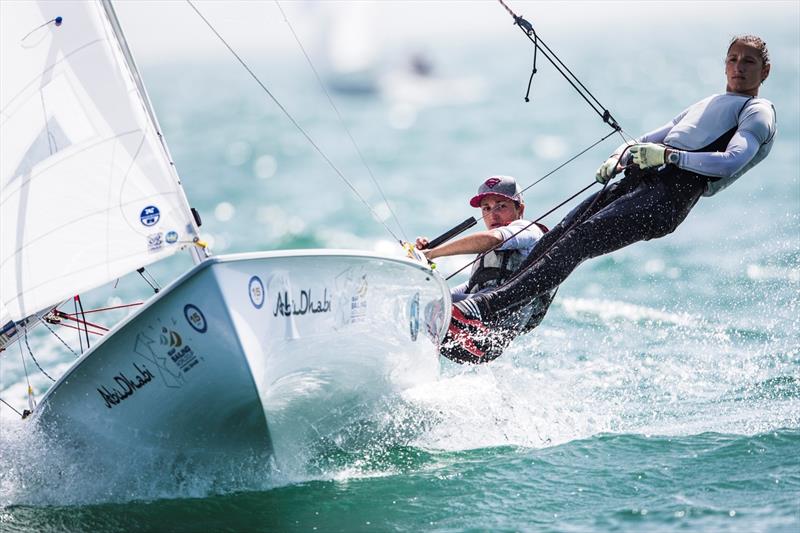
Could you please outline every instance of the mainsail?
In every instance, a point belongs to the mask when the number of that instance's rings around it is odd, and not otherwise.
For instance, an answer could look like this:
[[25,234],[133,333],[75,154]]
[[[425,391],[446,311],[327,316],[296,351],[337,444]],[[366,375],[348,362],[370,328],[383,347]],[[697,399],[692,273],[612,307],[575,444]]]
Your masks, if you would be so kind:
[[172,254],[190,244],[197,237],[197,227],[114,14],[108,2],[65,1],[39,2],[0,2],[0,311],[0,325],[20,320],[83,291],[89,290]]

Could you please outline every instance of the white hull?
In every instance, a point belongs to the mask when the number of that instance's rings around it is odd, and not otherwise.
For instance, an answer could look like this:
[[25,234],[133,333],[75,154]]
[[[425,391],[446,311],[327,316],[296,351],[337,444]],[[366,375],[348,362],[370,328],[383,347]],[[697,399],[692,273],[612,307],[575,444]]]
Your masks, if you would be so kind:
[[391,392],[438,376],[439,362],[435,341],[449,322],[450,296],[445,282],[422,265],[410,261],[346,251],[305,251],[221,256],[203,262],[169,286],[95,345],[48,391],[36,412],[38,424],[71,443],[108,451],[122,458],[134,451],[166,457],[204,456],[208,454],[289,456],[296,441],[336,426],[329,413],[355,398],[364,403]]

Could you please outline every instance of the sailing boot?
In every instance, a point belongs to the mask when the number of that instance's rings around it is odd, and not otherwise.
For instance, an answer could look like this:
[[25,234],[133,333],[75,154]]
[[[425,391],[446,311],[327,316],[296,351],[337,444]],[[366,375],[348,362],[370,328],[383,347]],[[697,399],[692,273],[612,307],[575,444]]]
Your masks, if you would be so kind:
[[515,336],[514,332],[482,319],[480,309],[472,297],[453,304],[450,323],[447,332],[440,345],[440,354],[460,364],[466,363],[479,364],[491,361],[500,356],[511,341]]

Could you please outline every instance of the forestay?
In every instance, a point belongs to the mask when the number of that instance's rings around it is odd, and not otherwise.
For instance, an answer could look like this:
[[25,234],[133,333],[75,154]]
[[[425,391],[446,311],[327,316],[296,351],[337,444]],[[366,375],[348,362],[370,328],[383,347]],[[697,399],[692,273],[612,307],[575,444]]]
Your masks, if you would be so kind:
[[0,200],[0,325],[19,320],[81,292],[100,285],[178,251],[196,238],[197,228],[147,99],[109,3],[55,1],[0,3]]

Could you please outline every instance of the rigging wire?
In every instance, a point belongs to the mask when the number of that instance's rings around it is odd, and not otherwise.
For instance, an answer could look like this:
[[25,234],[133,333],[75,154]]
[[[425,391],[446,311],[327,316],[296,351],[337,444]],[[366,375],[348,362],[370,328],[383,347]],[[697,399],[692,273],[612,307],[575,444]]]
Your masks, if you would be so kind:
[[11,405],[6,401],[1,398],[0,397],[0,402],[1,402],[11,409],[15,412],[22,417],[23,417],[23,414]]
[[[90,350],[90,345],[88,325],[86,321],[85,315],[81,300],[79,295],[75,295],[75,299],[77,302],[80,309],[81,314],[84,327],[85,336],[86,338],[87,350]],[[80,326],[80,321],[79,324]]]
[[77,353],[48,325],[47,320],[43,319],[42,318],[41,322],[67,349],[77,358],[81,356]]
[[[29,411],[33,411],[36,405],[31,384],[30,385],[29,375],[27,371],[27,366],[25,362],[24,353],[21,346],[21,339],[18,338],[18,344],[20,348],[20,354],[26,381],[27,386],[27,390]],[[23,418],[25,417],[23,414]],[[27,337],[26,342],[27,344]]]
[[532,226],[536,224],[555,211],[586,191],[598,183],[599,182],[594,181],[589,184],[539,217],[514,233],[509,238],[505,239],[490,249],[480,254],[473,260],[467,263],[444,279],[449,280],[464,270],[484,257],[488,254],[502,246],[507,241],[515,237]]
[[[617,133],[616,131],[612,131],[592,144],[571,157],[533,182],[520,191],[520,195],[552,175],[607,139]],[[537,219],[537,222],[544,218],[563,205],[562,203]],[[482,216],[477,220],[484,220],[488,214]],[[499,245],[502,245],[505,241]],[[570,198],[571,200],[574,196]]]
[[[30,347],[28,339],[27,331],[27,327],[24,327],[23,330],[25,343],[31,358],[42,373],[44,375],[53,382],[57,381],[51,377],[42,367],[38,362],[33,353]],[[27,369],[26,371],[26,378],[27,376]],[[24,356],[23,361],[24,363]]]
[[380,222],[390,235],[397,241],[402,244],[402,241],[381,218],[374,209],[358,191],[333,162],[272,93],[247,64],[198,9],[191,0],[185,0],[189,5],[250,75],[254,80],[270,98],[295,127],[301,133],[317,152],[351,190],[354,194],[368,209],[376,221]]
[[[597,181],[593,181],[588,185],[539,217],[522,228],[490,249],[480,254],[472,261],[464,265],[446,278],[447,281],[465,269],[500,247],[506,242],[529,228],[598,183]],[[551,248],[557,244],[561,237],[582,221],[585,214],[591,211],[606,189],[609,182],[608,181],[603,184],[603,188],[597,194],[594,199],[586,208],[582,213],[578,215],[568,229],[562,232],[562,234],[542,252],[538,253],[539,257],[544,256]],[[629,147],[626,147],[620,154],[617,159],[618,166],[625,156]],[[519,271],[502,285],[503,286],[510,282],[528,268]]]
[[408,241],[407,235],[394,210],[388,200],[379,182],[373,173],[356,141],[350,131],[347,127],[341,114],[320,76],[311,59],[278,0],[274,0],[292,34],[309,65],[317,81],[325,94],[341,125],[354,147],[362,163],[366,169],[371,179],[379,192],[384,203],[388,208],[397,225],[404,240]]
[[[156,294],[160,291],[160,287],[156,279],[146,271],[144,267],[137,269],[136,271],[149,286],[153,289]],[[150,277],[150,279],[144,274],[147,273]],[[77,317],[77,311],[75,315]]]
[[[569,159],[552,171],[525,188],[520,193],[524,192],[562,168],[617,132],[626,144],[630,144],[632,138],[613,117],[610,113],[538,35],[529,22],[512,11],[504,0],[498,0],[501,5],[512,17],[514,21],[532,42],[534,46],[534,54],[533,65],[525,99],[528,103],[533,76],[537,71],[536,65],[537,51],[541,49],[542,53],[589,105],[612,129],[610,133]],[[472,261],[464,265],[446,278],[448,280],[501,246],[506,242],[535,224],[554,211],[593,186],[597,182],[593,182],[560,204],[499,243],[489,250],[480,254]],[[589,212],[605,190],[606,183],[603,188],[583,213],[577,216],[570,228],[583,218],[584,213]],[[627,150],[627,146],[618,157],[618,164]],[[549,246],[548,250],[558,242],[560,237]]]
[[[79,331],[78,336],[81,354],[84,354],[83,343],[80,330],[77,331]],[[78,315],[78,311],[77,300],[73,298],[73,302],[76,316]]]
[[596,113],[603,119],[603,121],[616,130],[622,130],[621,126],[613,117],[608,110],[586,87],[580,80],[538,35],[535,31],[531,23],[519,16],[508,6],[504,0],[498,0],[504,9],[511,15],[514,20],[515,25],[519,26],[522,31],[534,45],[535,49],[539,49],[545,57],[588,104],[592,109]]

